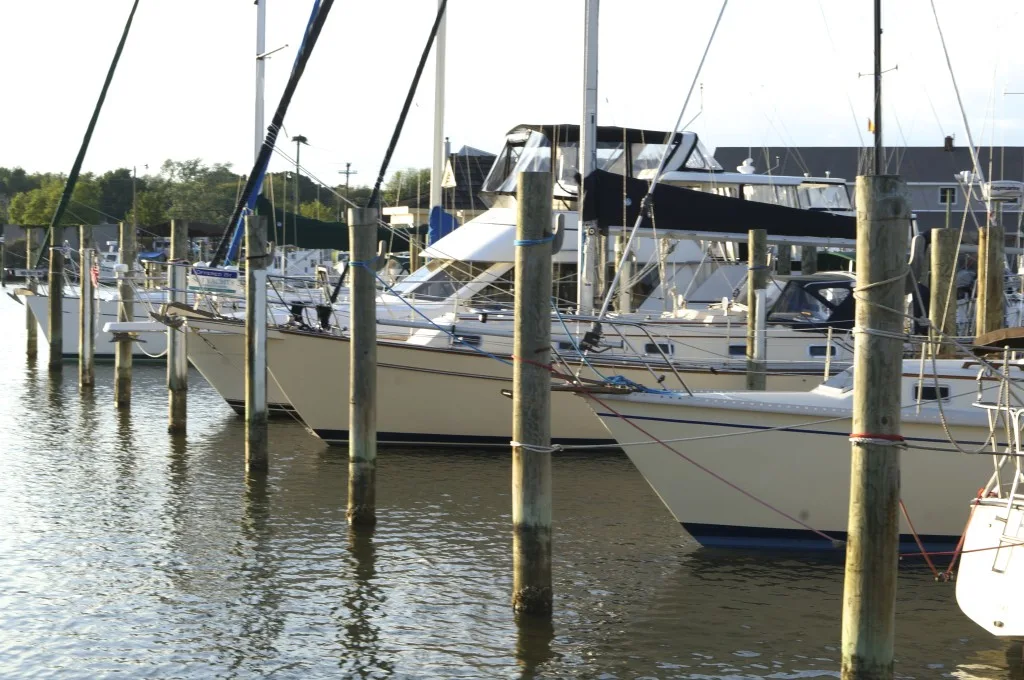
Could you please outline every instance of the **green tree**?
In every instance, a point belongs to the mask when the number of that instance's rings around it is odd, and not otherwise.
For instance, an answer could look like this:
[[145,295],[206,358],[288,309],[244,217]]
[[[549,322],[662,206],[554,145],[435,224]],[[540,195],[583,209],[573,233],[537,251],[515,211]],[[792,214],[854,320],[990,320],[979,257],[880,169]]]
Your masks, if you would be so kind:
[[[29,225],[49,225],[55,212],[66,183],[66,176],[43,176],[40,187],[29,191],[17,194],[11,201],[9,208],[9,217],[13,223]],[[99,210],[101,191],[95,177],[90,173],[85,173],[79,177],[69,203],[61,221],[61,225],[94,224],[107,222]]]
[[408,168],[404,170],[397,171],[385,182],[382,194],[382,202],[386,205],[409,205],[416,206],[418,197],[420,205],[425,206],[429,203],[429,192],[430,172],[429,168],[418,169],[414,168]]
[[164,194],[168,202],[167,217],[174,219],[186,219],[213,223],[226,222],[234,209],[236,200],[242,184],[242,178],[230,170],[230,164],[216,164],[207,167],[199,158],[186,161],[165,160],[160,172]]
[[5,195],[11,197],[17,194],[27,192],[40,187],[41,183],[38,175],[28,175],[25,170],[19,167],[13,168],[0,167],[0,195]]
[[[136,207],[138,212],[137,223],[142,226],[153,226],[168,221],[167,211],[168,203],[162,188],[156,188],[145,191],[137,193]],[[129,210],[125,217],[126,221],[134,219],[133,211]]]
[[118,168],[118,169],[106,172],[97,179],[101,192],[99,209],[111,219],[117,221],[125,220],[131,211],[133,195],[133,184],[136,192],[140,193],[145,191],[147,187],[147,181],[145,177],[133,179],[132,170],[127,168]]
[[324,221],[334,221],[336,218],[336,210],[321,202],[314,200],[301,203],[299,213],[301,216]]

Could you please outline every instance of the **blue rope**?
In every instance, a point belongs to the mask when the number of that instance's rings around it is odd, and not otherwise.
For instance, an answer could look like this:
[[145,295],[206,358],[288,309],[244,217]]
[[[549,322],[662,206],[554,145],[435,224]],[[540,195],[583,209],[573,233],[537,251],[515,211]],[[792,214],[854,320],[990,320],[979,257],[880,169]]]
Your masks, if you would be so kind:
[[647,393],[660,394],[674,394],[675,392],[668,390],[662,390],[650,388],[640,383],[638,383],[622,375],[612,375],[604,378],[605,384],[616,386],[628,387],[636,391]]
[[381,284],[386,291],[396,296],[413,311],[437,329],[449,336],[452,340],[465,346],[478,353],[507,365],[513,365],[511,362],[479,348],[461,338],[438,324],[406,300],[402,295],[398,293],[380,277],[374,269],[370,267],[370,263],[376,262],[372,260],[368,262],[364,261],[349,262],[350,266],[359,266],[368,269]]
[[553,242],[556,235],[552,234],[539,239],[518,239],[514,240],[513,245],[517,247],[540,245]]

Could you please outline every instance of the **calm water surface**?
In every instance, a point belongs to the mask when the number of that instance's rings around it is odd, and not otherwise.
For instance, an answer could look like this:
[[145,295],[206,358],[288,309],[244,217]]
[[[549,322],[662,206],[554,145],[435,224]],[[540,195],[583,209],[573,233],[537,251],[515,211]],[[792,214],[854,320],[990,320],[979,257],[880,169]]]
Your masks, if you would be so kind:
[[[112,367],[99,366],[94,395],[79,397],[75,364],[67,363],[62,380],[49,378],[44,347],[37,367],[25,363],[22,311],[0,301],[4,349],[0,361],[0,678],[362,678],[405,677],[782,679],[838,677],[842,578],[840,559],[701,550],[691,543],[626,459],[619,456],[564,456],[554,460],[556,612],[550,624],[516,620],[511,611],[510,459],[506,454],[426,451],[381,452],[378,476],[379,525],[373,536],[352,536],[345,523],[346,452],[325,447],[295,422],[272,425],[272,468],[266,480],[244,478],[242,424],[197,374],[191,375],[188,436],[168,437],[163,368],[136,366],[132,413],[120,416],[112,406]],[[900,575],[896,667],[901,678],[1024,678],[1017,648],[990,637],[959,613],[951,584],[935,584],[921,568],[904,568]],[[347,407],[342,385],[338,408]]]

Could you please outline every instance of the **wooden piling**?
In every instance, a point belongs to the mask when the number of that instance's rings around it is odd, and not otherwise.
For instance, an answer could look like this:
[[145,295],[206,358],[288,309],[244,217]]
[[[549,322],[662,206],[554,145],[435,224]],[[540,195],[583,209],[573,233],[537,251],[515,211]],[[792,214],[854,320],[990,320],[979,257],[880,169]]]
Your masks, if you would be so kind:
[[245,245],[246,261],[246,290],[245,331],[246,337],[245,364],[246,470],[253,472],[264,472],[269,469],[268,448],[267,363],[267,275],[266,268],[268,264],[266,217],[251,215],[245,217],[246,239]]
[[377,210],[370,208],[349,208],[348,215],[351,266],[350,291],[350,319],[349,454],[349,472],[347,517],[350,525],[367,527],[376,524],[375,508],[377,375],[376,318],[376,283],[375,275]]
[[[187,334],[185,326],[173,327],[168,325],[167,335],[168,432],[173,433],[185,432],[187,427],[187,397],[188,383]],[[176,219],[171,221],[171,237],[168,270],[168,301],[181,304],[187,303],[186,290],[188,247],[188,224],[185,220]]]
[[[29,361],[35,361],[37,357],[38,339],[38,322],[30,307],[26,303],[25,307],[26,315],[26,356]],[[34,268],[35,259],[38,252],[38,247],[35,229],[25,228],[26,240],[26,271]],[[33,294],[39,291],[36,277],[28,276],[27,287]]]
[[779,244],[777,248],[776,269],[777,275],[792,275],[792,247],[788,244]]
[[994,220],[989,226],[979,228],[976,316],[975,334],[980,335],[1003,328],[1005,324],[1005,295],[1004,288],[1005,252],[1004,229],[998,222]]
[[748,235],[748,257],[747,298],[748,302],[746,355],[747,359],[746,386],[748,390],[766,390],[766,290],[768,278],[767,249],[767,232],[763,229],[752,229]]
[[63,362],[63,308],[64,260],[62,247],[55,243],[55,237],[51,237],[50,256],[48,274],[48,296],[49,368],[51,372],[61,371]]
[[512,473],[514,583],[512,601],[515,612],[539,615],[550,615],[552,608],[551,546],[552,528],[550,374],[548,366],[551,360],[551,318],[550,307],[552,250],[550,242],[552,183],[550,173],[522,172],[518,178],[515,278],[516,282],[513,393],[513,468]]
[[6,243],[3,237],[2,228],[0,228],[0,287],[6,288],[7,282],[7,258]]
[[813,274],[818,272],[817,260],[818,252],[816,246],[801,246],[801,274]]
[[94,385],[95,379],[94,360],[95,356],[96,314],[96,306],[94,282],[92,272],[95,261],[95,252],[93,246],[92,228],[82,225],[80,229],[80,286],[78,344],[79,362],[79,387],[83,390],[91,389]]
[[857,289],[854,387],[851,443],[852,451],[848,535],[846,554],[842,632],[842,679],[891,679],[893,675],[895,603],[899,537],[898,511],[900,494],[900,396],[904,317],[899,313],[904,301],[910,215],[909,191],[899,176],[881,175],[857,178]]
[[[134,289],[132,284],[135,274],[134,265],[136,258],[136,232],[134,226],[122,221],[120,225],[118,263],[123,271],[118,272],[118,322],[134,322]],[[133,342],[125,339],[117,342],[115,352],[115,374],[114,397],[116,407],[120,409],[130,408],[132,387]]]
[[[951,229],[938,228],[931,231],[930,257],[930,290],[929,313],[931,326],[935,329],[934,341],[938,342],[940,334],[945,338],[956,336],[957,293],[955,283],[958,242],[958,233]],[[950,358],[955,356],[955,345],[946,339],[939,344],[929,345],[930,352],[939,358]]]

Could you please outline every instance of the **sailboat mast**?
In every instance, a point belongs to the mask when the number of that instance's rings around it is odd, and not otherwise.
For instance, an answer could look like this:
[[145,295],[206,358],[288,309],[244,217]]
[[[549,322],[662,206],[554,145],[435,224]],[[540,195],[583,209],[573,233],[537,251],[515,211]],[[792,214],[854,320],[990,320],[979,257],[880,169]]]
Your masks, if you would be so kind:
[[[446,32],[446,9],[441,18],[435,40],[435,77],[433,151],[430,184],[430,207],[432,212],[435,207],[442,205],[442,180],[444,169],[444,148],[445,144],[444,133],[445,60]],[[443,0],[438,0],[439,8]]]
[[254,160],[258,158],[265,134],[264,112],[265,68],[265,62],[266,0],[257,0],[256,70],[255,85],[255,121]]
[[583,117],[580,133],[580,181],[578,205],[579,216],[578,243],[578,284],[577,289],[578,315],[594,314],[595,286],[599,276],[599,269],[604,263],[597,262],[600,249],[597,222],[585,222],[583,217],[585,199],[584,186],[585,180],[596,168],[596,130],[598,71],[598,34],[599,0],[585,0],[584,67],[584,86]]
[[882,88],[881,43],[882,32],[881,23],[881,0],[874,0],[874,131],[874,155],[873,174],[877,176],[883,174],[883,163],[884,157],[882,131],[882,104],[881,100]]

